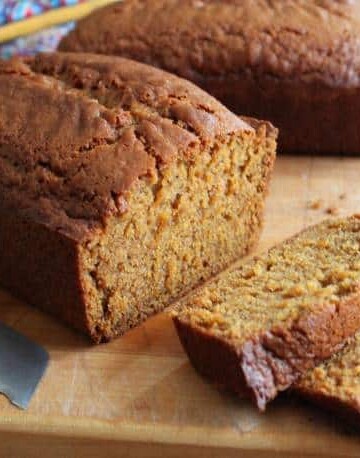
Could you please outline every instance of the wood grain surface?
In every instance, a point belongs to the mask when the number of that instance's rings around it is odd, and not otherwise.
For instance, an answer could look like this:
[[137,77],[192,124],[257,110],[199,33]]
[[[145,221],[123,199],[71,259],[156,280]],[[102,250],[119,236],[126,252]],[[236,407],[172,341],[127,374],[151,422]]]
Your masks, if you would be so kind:
[[[154,317],[145,324],[112,343],[95,347],[51,318],[11,297],[8,293],[0,290],[0,320],[41,343],[49,350],[51,357],[50,366],[35,395],[27,412],[19,411],[0,395],[0,457],[12,458],[48,456],[59,458],[86,457],[216,457],[360,457],[360,436],[336,418],[285,394],[273,403],[265,414],[258,413],[249,403],[220,392],[197,375],[190,366],[181,348],[170,319],[164,314]],[[360,174],[360,159],[354,158],[285,157],[278,158],[266,211],[266,223],[259,252],[310,224],[329,216],[328,208],[342,216],[360,211],[360,193],[358,189],[358,178]]]

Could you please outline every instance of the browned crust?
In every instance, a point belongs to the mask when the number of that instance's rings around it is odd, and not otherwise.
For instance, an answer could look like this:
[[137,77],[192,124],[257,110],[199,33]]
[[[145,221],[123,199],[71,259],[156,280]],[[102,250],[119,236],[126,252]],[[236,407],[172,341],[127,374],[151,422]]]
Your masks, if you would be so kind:
[[83,333],[90,333],[89,326],[86,319],[86,309],[84,299],[84,293],[81,286],[79,271],[79,262],[78,243],[56,231],[51,230],[44,225],[16,216],[9,212],[0,214],[0,283],[19,297],[55,316]]
[[220,100],[233,112],[270,120],[279,128],[279,151],[309,154],[319,153],[338,154],[360,154],[360,134],[356,120],[360,117],[359,88],[328,87],[315,84],[283,80],[269,76],[263,76],[261,83],[250,73],[245,72],[239,76],[230,76],[225,79],[203,78],[196,83]]
[[[272,138],[275,141],[277,141],[279,133],[279,132],[278,128],[268,121],[260,118],[255,118],[241,115],[240,118],[242,120],[253,128],[259,133],[260,129],[265,129],[265,134],[268,138]],[[275,157],[274,155],[274,159],[275,161]]]
[[127,0],[97,10],[79,22],[76,28],[63,38],[59,46],[61,50],[75,52],[83,51],[122,55],[165,68],[186,78],[194,80],[202,76],[225,78],[229,75],[237,75],[246,68],[260,78],[264,75],[273,75],[279,78],[297,81],[315,81],[331,86],[356,86],[359,82],[358,30],[360,26],[358,5],[352,1],[317,1],[275,0],[268,2],[257,0],[208,0],[201,3],[191,0]]
[[267,403],[276,397],[279,392],[288,388],[305,372],[340,349],[348,337],[353,336],[360,326],[360,294],[356,293],[346,298],[337,305],[326,304],[315,308],[313,312],[301,317],[295,321],[276,327],[260,335],[255,335],[239,346],[234,342],[216,337],[207,332],[192,325],[188,321],[175,316],[174,321],[181,341],[194,367],[202,374],[208,377],[217,384],[225,387],[237,393],[249,392],[251,396],[260,410],[265,410]]
[[354,401],[345,402],[337,397],[329,396],[319,392],[316,392],[302,388],[296,386],[293,391],[297,395],[302,398],[307,400],[321,407],[330,412],[334,413],[348,422],[354,425],[358,429],[360,429],[359,421],[360,419],[360,407],[358,403]]

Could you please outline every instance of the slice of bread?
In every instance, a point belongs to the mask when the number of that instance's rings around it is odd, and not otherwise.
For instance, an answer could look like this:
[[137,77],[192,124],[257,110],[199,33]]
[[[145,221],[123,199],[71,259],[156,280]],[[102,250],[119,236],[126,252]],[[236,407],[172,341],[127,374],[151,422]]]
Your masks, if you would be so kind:
[[326,408],[337,412],[349,419],[359,420],[360,416],[360,332],[354,337],[344,349],[312,370],[307,373],[294,387],[295,392],[308,399]]
[[338,351],[344,346],[347,338],[354,335],[360,327],[360,294],[359,290],[360,272],[360,216],[356,215],[345,219],[328,220],[309,228],[266,253],[222,274],[216,279],[184,300],[174,314],[174,321],[183,345],[196,369],[219,385],[243,395],[251,395],[260,409],[264,410],[268,402],[299,379],[301,375]]

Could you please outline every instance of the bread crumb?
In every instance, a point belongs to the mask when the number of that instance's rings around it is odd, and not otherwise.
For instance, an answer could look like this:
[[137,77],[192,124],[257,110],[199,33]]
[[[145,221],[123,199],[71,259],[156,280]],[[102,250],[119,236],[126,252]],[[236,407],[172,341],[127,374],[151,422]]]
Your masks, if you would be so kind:
[[339,208],[335,207],[331,206],[333,207],[329,207],[326,209],[326,213],[330,215],[337,215],[339,212]]
[[308,208],[313,210],[317,210],[321,208],[323,204],[323,201],[320,199],[315,199],[317,200],[309,201],[308,204]]
[[343,193],[339,195],[339,199],[341,200],[345,200],[347,196],[346,193]]

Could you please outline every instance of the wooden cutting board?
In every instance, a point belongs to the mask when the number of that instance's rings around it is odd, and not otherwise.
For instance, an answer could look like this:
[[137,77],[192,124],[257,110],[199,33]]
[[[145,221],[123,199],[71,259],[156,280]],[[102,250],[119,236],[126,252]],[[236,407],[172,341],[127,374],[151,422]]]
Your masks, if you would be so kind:
[[[258,413],[249,403],[219,392],[196,374],[189,364],[181,348],[171,322],[163,313],[110,344],[93,347],[88,345],[87,341],[40,312],[18,301],[5,292],[0,291],[0,319],[45,346],[51,354],[50,366],[28,410],[23,412],[10,405],[6,399],[0,396],[0,456],[5,458],[74,457],[198,457],[329,457],[360,457],[360,437],[331,415],[285,395],[273,403],[265,414]],[[266,248],[301,229],[326,217],[326,210],[330,208],[342,215],[360,212],[360,194],[359,190],[360,158],[287,157],[278,158],[268,202],[266,224],[259,250]],[[309,203],[319,201],[319,209],[311,209]]]

